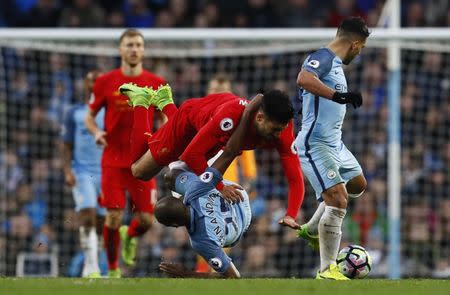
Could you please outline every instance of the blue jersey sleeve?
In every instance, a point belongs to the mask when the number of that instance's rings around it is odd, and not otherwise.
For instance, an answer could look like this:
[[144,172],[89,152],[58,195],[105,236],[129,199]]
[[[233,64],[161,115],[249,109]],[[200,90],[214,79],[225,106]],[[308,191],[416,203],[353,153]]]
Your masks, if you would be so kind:
[[231,263],[231,258],[227,256],[222,247],[218,245],[213,241],[209,239],[203,239],[201,240],[192,240],[192,246],[195,251],[206,260],[211,267],[216,271],[220,273],[223,273],[227,270]]
[[72,106],[68,111],[65,116],[63,125],[61,131],[61,136],[63,141],[67,143],[73,143],[74,141],[75,126],[74,115],[76,108],[76,106]]
[[184,172],[179,175],[176,180],[176,191],[181,194],[185,193],[184,194],[184,203],[188,205],[194,200],[200,197],[207,195],[211,190],[215,189],[215,186],[222,180],[222,176],[220,172],[214,168],[208,167],[205,172],[201,175],[197,177],[194,173],[188,172]]
[[335,56],[326,48],[321,48],[310,55],[305,61],[303,65],[304,69],[314,74],[319,78],[323,77],[331,71],[333,60]]

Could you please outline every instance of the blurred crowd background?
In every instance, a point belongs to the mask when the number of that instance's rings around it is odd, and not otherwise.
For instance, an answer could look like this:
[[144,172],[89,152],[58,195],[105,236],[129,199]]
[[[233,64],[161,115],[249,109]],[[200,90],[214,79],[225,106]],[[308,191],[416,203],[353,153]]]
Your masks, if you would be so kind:
[[[59,275],[78,276],[81,270],[81,256],[78,243],[78,224],[70,189],[64,185],[59,135],[65,112],[71,104],[83,100],[83,79],[88,70],[97,69],[105,72],[119,65],[119,58],[21,49],[0,46],[0,103],[3,116],[0,125],[6,132],[6,148],[0,151],[0,275],[16,275],[16,258],[19,252],[52,254],[58,256]],[[402,50],[401,120],[402,266],[403,275],[417,277],[450,277],[450,54],[436,51]],[[40,26],[89,27],[101,26],[176,27],[260,27],[335,26],[343,16],[357,14],[365,16],[371,25],[376,24],[383,1],[363,1],[341,0],[334,1],[314,0],[270,1],[266,0],[232,1],[187,1],[183,0],[113,1],[76,0],[72,1],[31,0],[27,1],[2,1],[2,5],[9,5],[8,15],[0,16],[0,23],[10,26]],[[343,243],[361,244],[368,249],[374,260],[373,276],[385,276],[387,272],[387,130],[388,126],[386,50],[366,48],[360,59],[346,69],[349,88],[363,92],[364,104],[359,110],[348,109],[343,132],[343,140],[361,163],[369,184],[368,189],[361,198],[351,201],[343,231]],[[304,242],[296,238],[295,231],[280,227],[276,221],[285,214],[287,189],[276,151],[255,151],[258,175],[251,188],[253,219],[251,228],[239,245],[232,250],[231,255],[243,276],[303,277],[312,275],[318,263],[318,254],[311,251]],[[293,53],[262,54],[254,56],[146,58],[144,67],[163,77],[172,85],[178,105],[187,98],[205,96],[208,82],[216,73],[226,73],[231,79],[234,92],[244,97],[250,97],[261,89],[277,88],[289,92],[298,114],[301,108],[295,81],[301,63],[309,52],[302,51]],[[182,228],[172,229],[156,224],[140,241],[137,267],[125,270],[128,276],[160,276],[157,266],[162,258],[195,267],[197,258],[191,249],[186,231]],[[406,26],[449,26],[450,20],[447,1],[404,1],[402,23]],[[303,222],[311,216],[317,205],[312,189],[308,186],[298,222]],[[44,275],[50,266],[44,263],[37,269],[28,271]],[[301,126],[301,117],[295,117],[297,131]],[[160,196],[168,194],[166,189],[159,187]],[[446,9],[438,9],[429,3],[444,5]]]
[[[0,5],[0,26],[17,27],[167,27],[323,27],[336,27],[344,17],[351,15],[358,15],[366,18],[369,26],[375,26],[385,0],[285,0],[281,1],[269,0],[162,0],[9,0],[3,0]],[[410,27],[431,26],[449,27],[450,23],[449,4],[447,0],[402,0],[402,26]]]

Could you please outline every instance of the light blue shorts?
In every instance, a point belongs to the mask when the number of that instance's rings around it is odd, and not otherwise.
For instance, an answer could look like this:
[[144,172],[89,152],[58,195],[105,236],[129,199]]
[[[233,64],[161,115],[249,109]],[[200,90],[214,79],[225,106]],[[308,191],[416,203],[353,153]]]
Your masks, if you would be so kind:
[[333,147],[320,143],[311,143],[306,146],[304,141],[299,135],[295,142],[298,151],[298,155],[301,162],[302,169],[315,191],[317,199],[321,200],[321,196],[322,192],[335,185],[341,183],[345,183],[357,176],[362,174],[362,170],[360,165],[355,157],[346,147],[342,141],[337,147]]
[[75,203],[75,207],[76,213],[83,209],[90,208],[97,208],[97,214],[102,216],[106,215],[106,209],[99,206],[97,199],[101,192],[101,175],[84,172],[82,173],[75,173],[76,183],[72,190]]

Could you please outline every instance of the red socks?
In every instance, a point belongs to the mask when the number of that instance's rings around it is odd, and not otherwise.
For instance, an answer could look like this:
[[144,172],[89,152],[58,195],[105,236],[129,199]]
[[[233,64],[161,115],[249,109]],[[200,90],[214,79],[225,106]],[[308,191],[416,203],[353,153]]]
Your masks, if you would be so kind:
[[111,270],[117,269],[119,267],[118,260],[120,238],[118,229],[111,229],[104,225],[103,229],[103,233],[104,247],[106,250],[108,262],[108,269]]
[[175,105],[175,104],[172,103],[165,106],[162,111],[167,117],[169,119],[176,113],[178,109],[177,108]]
[[147,231],[147,228],[140,226],[140,224],[137,218],[133,218],[130,223],[128,228],[128,232],[127,233],[130,238],[134,237],[141,236]]
[[134,107],[134,118],[131,136],[130,140],[131,148],[131,162],[133,163],[137,161],[148,149],[148,138],[151,133],[149,121],[149,113],[147,108],[140,106]]

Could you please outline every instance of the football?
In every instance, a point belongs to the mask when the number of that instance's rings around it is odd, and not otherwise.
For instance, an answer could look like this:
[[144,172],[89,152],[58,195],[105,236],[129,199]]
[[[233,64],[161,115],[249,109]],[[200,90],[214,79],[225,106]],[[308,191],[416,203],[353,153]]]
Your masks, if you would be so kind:
[[340,250],[337,257],[337,264],[339,269],[342,274],[351,279],[360,279],[364,278],[368,275],[371,270],[372,266],[372,261],[370,256],[366,250],[362,246],[356,245],[350,245]]

